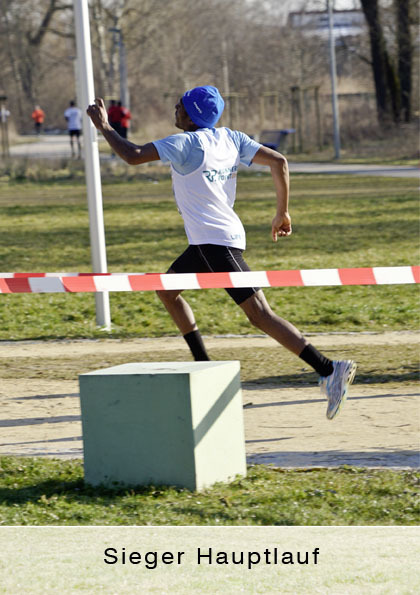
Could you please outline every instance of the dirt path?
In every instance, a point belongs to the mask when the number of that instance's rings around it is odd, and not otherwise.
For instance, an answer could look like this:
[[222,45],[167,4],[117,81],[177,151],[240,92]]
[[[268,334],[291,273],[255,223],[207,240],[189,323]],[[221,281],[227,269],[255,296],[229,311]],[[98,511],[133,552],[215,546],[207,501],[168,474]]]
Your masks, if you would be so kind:
[[[186,349],[183,339],[179,337],[113,340],[77,340],[0,342],[0,357],[30,357],[39,358],[44,356],[51,357],[69,357],[73,355],[80,357],[86,354],[116,354],[131,353],[135,350],[139,352],[148,352],[162,349],[169,350]],[[420,333],[409,331],[377,333],[338,333],[312,334],[307,332],[306,336],[314,338],[313,342],[322,347],[331,346],[332,341],[336,346],[356,344],[361,345],[394,345],[410,343],[420,344]],[[276,341],[266,336],[243,336],[206,337],[206,344],[210,348],[235,348],[239,345],[246,347],[257,347],[271,345],[276,345]]]
[[[371,467],[419,467],[420,419],[420,391],[418,386],[409,385],[391,389],[385,385],[356,385],[352,388],[344,411],[332,423],[325,418],[326,401],[320,396],[318,387],[275,388],[247,383],[243,387],[246,448],[248,462],[269,463],[282,467],[332,466],[346,464]],[[67,458],[83,457],[82,445],[78,381],[24,379],[1,379],[0,392],[0,455],[53,456]],[[45,358],[82,357],[89,354],[117,354],[185,349],[182,338],[156,339],[0,343],[0,358],[29,357],[39,360]],[[334,345],[351,344],[381,346],[410,343],[420,345],[420,333],[401,332],[378,334],[334,334]],[[209,348],[261,347],[275,344],[271,339],[263,337],[213,337],[206,340]],[[331,335],[317,335],[314,343],[321,347],[331,345]]]

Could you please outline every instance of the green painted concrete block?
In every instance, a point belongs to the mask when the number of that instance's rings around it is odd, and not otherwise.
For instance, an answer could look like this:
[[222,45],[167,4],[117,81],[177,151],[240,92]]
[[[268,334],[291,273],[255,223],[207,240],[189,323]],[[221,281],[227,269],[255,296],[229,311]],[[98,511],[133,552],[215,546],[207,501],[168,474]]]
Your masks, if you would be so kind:
[[246,463],[243,418],[243,409],[240,380],[240,365],[238,361],[208,362],[174,362],[130,363],[79,375],[83,434],[85,481],[93,485],[103,484],[108,485],[117,482],[132,485],[175,485],[198,491],[219,481],[230,481],[237,475],[246,476]]

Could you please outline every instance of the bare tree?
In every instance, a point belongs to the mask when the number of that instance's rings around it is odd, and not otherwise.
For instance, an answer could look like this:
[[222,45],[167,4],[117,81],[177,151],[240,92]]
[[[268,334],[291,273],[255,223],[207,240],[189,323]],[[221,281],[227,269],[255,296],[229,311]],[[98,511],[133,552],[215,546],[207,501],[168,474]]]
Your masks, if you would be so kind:
[[46,38],[50,34],[57,36],[67,36],[68,32],[59,23],[55,23],[55,18],[57,14],[72,8],[72,5],[58,0],[45,0],[41,1],[29,0],[1,0],[1,23],[6,43],[3,47],[8,56],[16,82],[18,93],[18,107],[21,124],[23,123],[26,111],[38,101],[44,72],[41,50]]
[[107,31],[106,16],[105,14],[102,0],[94,0],[92,3],[92,23],[94,31],[96,35],[99,67],[97,75],[99,83],[97,91],[99,95],[107,97],[112,93],[110,82],[110,58],[107,43]]
[[412,56],[413,50],[411,38],[410,5],[410,0],[394,0],[397,24],[398,63],[398,72],[400,87],[402,116],[405,122],[411,121],[411,103],[412,81]]
[[385,123],[392,119],[397,124],[400,120],[402,110],[405,121],[409,121],[411,117],[411,80],[412,49],[410,29],[410,0],[394,0],[394,18],[397,24],[397,57],[393,58],[389,49],[390,44],[385,35],[381,15],[381,9],[379,0],[360,0],[369,30],[371,53],[371,63],[375,86],[378,118],[381,123]]
[[[214,84],[232,97],[223,124],[240,125],[252,134],[265,117],[269,126],[291,127],[291,86],[322,88],[328,79],[328,53],[323,38],[292,26],[287,22],[285,7],[293,3],[275,0],[166,0],[90,0],[93,62],[97,94],[110,98],[119,95],[118,35],[123,35],[126,54],[126,69],[130,92],[133,129],[144,135],[169,133],[173,128],[169,117],[174,101],[186,88],[201,84]],[[40,101],[56,126],[63,125],[63,109],[74,91],[74,43],[74,20],[71,0],[0,0],[0,87],[6,90],[14,104],[13,115],[20,114],[20,129],[31,123],[28,113],[33,103]],[[411,77],[413,50],[408,33],[414,0],[393,0],[386,12],[378,0],[361,0],[365,5],[372,27],[372,56],[363,47],[359,53],[365,53],[365,62],[348,59],[350,50],[341,45],[336,49],[341,72],[351,76],[356,72],[360,80],[369,81],[374,52],[379,67],[375,69],[378,109],[385,119],[401,117],[409,120],[411,113]],[[325,0],[315,6],[325,10]],[[345,67],[351,61],[351,69]]]

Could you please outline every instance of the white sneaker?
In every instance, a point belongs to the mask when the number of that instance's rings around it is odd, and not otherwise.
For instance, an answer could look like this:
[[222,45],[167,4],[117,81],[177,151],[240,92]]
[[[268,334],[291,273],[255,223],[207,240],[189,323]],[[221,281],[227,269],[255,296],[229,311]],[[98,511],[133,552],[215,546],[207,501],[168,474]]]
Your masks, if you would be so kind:
[[354,379],[357,367],[355,362],[351,360],[343,360],[341,361],[333,361],[333,370],[332,374],[326,377],[320,377],[319,383],[321,390],[326,396],[328,400],[327,412],[326,413],[327,418],[331,420],[335,417],[346,400],[348,388]]

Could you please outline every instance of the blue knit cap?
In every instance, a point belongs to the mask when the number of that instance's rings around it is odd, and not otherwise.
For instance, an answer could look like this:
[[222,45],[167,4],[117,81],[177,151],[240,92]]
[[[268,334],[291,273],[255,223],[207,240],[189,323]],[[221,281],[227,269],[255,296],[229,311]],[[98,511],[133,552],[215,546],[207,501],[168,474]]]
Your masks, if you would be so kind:
[[217,88],[210,86],[200,86],[185,92],[182,98],[184,107],[192,121],[198,126],[203,128],[207,127],[210,128],[214,126],[221,116],[224,108],[224,101]]

